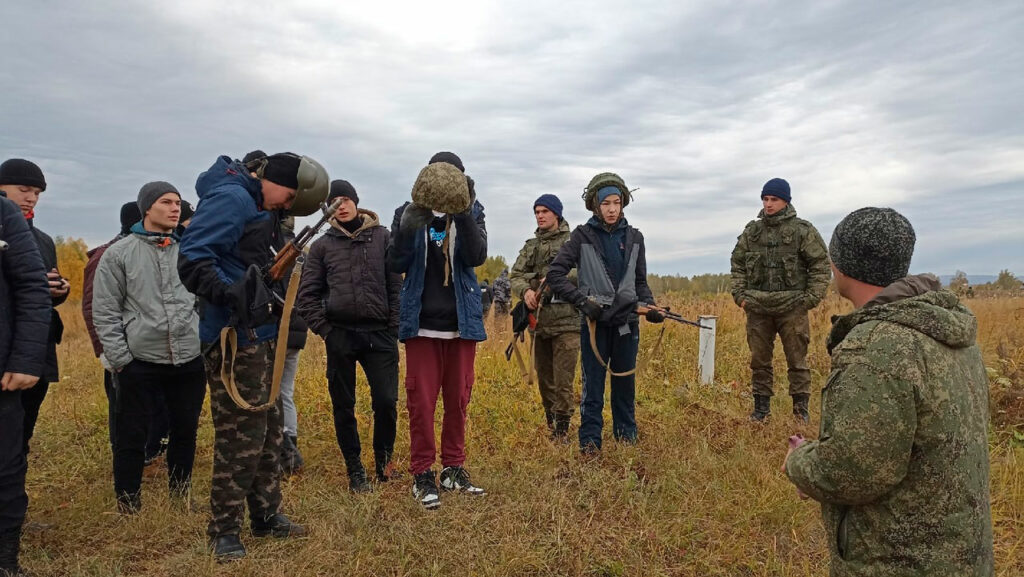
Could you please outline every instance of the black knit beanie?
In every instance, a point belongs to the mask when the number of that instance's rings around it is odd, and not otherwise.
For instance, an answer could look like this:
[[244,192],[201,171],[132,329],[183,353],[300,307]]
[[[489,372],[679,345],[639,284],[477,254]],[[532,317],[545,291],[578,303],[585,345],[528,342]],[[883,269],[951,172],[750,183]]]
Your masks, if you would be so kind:
[[45,192],[46,184],[44,176],[40,168],[34,163],[24,159],[16,158],[12,158],[0,164],[0,185],[8,184],[37,187]]
[[300,157],[292,153],[279,153],[273,155],[267,156],[267,165],[263,173],[263,178],[279,185],[292,189],[298,189],[298,184],[297,175],[301,160]]
[[139,210],[138,202],[128,202],[121,206],[120,214],[121,234],[128,235],[132,226],[142,220],[142,215]]
[[268,155],[263,151],[258,149],[248,153],[243,157],[242,162],[243,164],[247,165],[252,161],[266,157]]
[[327,204],[331,204],[334,199],[341,196],[347,197],[357,205],[359,204],[359,200],[357,192],[353,186],[348,181],[339,179],[331,182],[330,189],[327,199]]
[[461,172],[465,173],[465,168],[460,158],[454,153],[446,151],[436,153],[431,158],[427,164],[432,164],[440,162],[444,162],[452,165],[459,169]]
[[179,222],[184,222],[188,220],[194,216],[194,209],[190,203],[182,198],[180,206],[180,213]]
[[891,208],[866,207],[850,213],[836,226],[829,244],[829,255],[836,268],[847,276],[874,286],[885,287],[904,277],[908,274],[916,239],[914,229],[906,218]]

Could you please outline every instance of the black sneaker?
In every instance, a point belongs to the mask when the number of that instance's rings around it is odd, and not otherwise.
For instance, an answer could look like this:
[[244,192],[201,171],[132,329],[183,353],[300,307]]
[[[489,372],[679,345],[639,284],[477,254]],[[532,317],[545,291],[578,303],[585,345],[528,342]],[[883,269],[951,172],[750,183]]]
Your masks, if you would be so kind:
[[276,513],[262,520],[256,519],[251,519],[251,532],[254,537],[263,537],[272,536],[276,538],[301,537],[306,535],[306,531],[303,526],[292,522],[287,516],[281,513]]
[[425,509],[430,510],[436,509],[440,506],[440,502],[437,485],[435,479],[435,474],[431,469],[415,476],[414,484],[412,490],[412,495]]
[[470,477],[468,471],[464,468],[460,466],[453,466],[451,467],[446,467],[442,470],[440,478],[441,482],[441,488],[446,491],[457,491],[476,496],[482,496],[486,495],[486,491],[482,488],[474,485],[470,482]]
[[367,477],[365,469],[360,464],[359,468],[348,473],[349,481],[349,488],[352,493],[360,494],[371,493],[373,489]]
[[139,512],[142,506],[141,499],[141,492],[135,493],[121,493],[116,496],[117,506],[118,513],[122,515],[133,515]]
[[243,559],[246,555],[246,551],[237,534],[230,534],[228,535],[222,535],[215,538],[211,539],[210,546],[213,555],[216,560],[221,563]]

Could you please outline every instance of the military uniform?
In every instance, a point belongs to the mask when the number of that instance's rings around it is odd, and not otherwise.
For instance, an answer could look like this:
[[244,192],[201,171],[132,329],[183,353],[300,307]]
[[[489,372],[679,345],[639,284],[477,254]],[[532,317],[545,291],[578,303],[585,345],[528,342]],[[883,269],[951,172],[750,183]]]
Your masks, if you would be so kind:
[[[575,403],[573,387],[580,344],[579,335],[579,313],[572,304],[553,299],[551,291],[545,291],[534,336],[534,359],[543,406],[549,427],[567,429]],[[538,289],[540,279],[545,278],[548,267],[562,246],[570,237],[570,227],[563,218],[556,230],[550,231],[537,230],[534,238],[528,239],[520,252],[509,277],[512,293],[522,298],[527,289]],[[575,280],[574,272],[569,276]]]
[[736,303],[744,307],[747,317],[746,333],[751,355],[752,383],[754,395],[767,398],[773,394],[773,378],[772,359],[776,334],[780,335],[787,361],[790,395],[808,395],[810,391],[810,372],[806,363],[807,348],[810,339],[808,311],[818,305],[825,295],[830,278],[830,269],[826,246],[817,230],[808,222],[797,217],[795,208],[789,203],[775,215],[767,216],[762,210],[758,219],[747,224],[731,255],[731,292]]
[[861,308],[836,320],[828,340],[833,368],[822,394],[822,417],[819,440],[807,442],[790,453],[785,472],[798,489],[821,503],[834,577],[857,576],[883,577],[908,575],[983,576],[993,575],[993,542],[989,496],[988,413],[988,380],[976,338],[977,320],[932,274],[895,281]]

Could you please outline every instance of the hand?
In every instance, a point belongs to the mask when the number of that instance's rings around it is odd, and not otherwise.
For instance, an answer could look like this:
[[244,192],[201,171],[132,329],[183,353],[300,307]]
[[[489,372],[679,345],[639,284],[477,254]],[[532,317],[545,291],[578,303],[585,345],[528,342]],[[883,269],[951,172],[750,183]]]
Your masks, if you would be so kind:
[[434,217],[432,210],[424,206],[421,206],[413,203],[408,205],[403,212],[400,221],[400,232],[407,233],[413,231],[428,225],[433,221]]
[[589,299],[585,299],[577,307],[580,311],[590,319],[597,322],[601,317],[603,313],[603,309],[596,301]]
[[663,311],[650,307],[645,315],[646,320],[649,322],[657,324],[658,323],[662,323],[666,317]]
[[34,386],[38,381],[40,377],[19,373],[5,372],[0,380],[3,391],[14,391],[28,389]]
[[[780,471],[784,474],[786,473],[786,462],[793,451],[805,443],[806,443],[806,439],[801,434],[795,434],[788,438],[788,448],[786,456],[783,461]],[[807,500],[809,497],[798,488],[797,489],[797,495],[802,500]]]
[[741,301],[740,300],[739,306],[741,309],[745,309],[745,300]]
[[536,291],[532,289],[527,289],[524,294],[523,299],[525,302],[528,309],[532,310],[536,310],[538,305],[538,299]]
[[66,279],[63,279],[57,269],[53,267],[47,274],[48,286],[50,291],[51,297],[59,297],[65,295],[69,290],[70,286]]

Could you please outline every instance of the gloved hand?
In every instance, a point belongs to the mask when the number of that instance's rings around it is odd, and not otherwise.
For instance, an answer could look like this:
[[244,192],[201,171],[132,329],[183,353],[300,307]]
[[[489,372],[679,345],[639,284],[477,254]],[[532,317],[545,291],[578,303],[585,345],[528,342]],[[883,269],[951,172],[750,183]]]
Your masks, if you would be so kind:
[[580,311],[591,320],[598,321],[601,317],[603,313],[603,309],[596,301],[589,299],[584,299],[576,306]]
[[428,225],[433,221],[434,217],[432,210],[427,207],[411,203],[403,211],[400,222],[400,229],[402,233],[408,233]]
[[645,316],[647,321],[653,323],[661,323],[666,319],[665,314],[661,311],[653,308],[649,308]]
[[238,320],[237,328],[254,328],[272,322],[275,318],[273,314],[273,296],[270,290],[263,281],[262,271],[255,265],[250,265],[241,279],[230,286],[228,292],[229,305]]
[[476,201],[475,184],[474,180],[468,175],[466,177],[469,194],[469,202],[467,210],[464,214],[471,214]]

